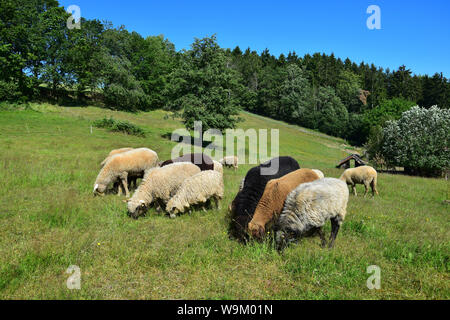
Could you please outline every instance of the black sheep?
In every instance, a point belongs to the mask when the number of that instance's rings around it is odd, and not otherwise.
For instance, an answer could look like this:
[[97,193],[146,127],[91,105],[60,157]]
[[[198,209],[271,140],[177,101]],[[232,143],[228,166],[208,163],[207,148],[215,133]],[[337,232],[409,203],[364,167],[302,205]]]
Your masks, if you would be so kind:
[[[246,231],[247,225],[251,220],[257,205],[264,191],[266,184],[272,179],[276,179],[300,168],[300,167],[297,161],[291,157],[287,156],[274,158],[260,165],[249,170],[246,175],[243,188],[236,196],[232,203],[231,207],[229,232],[231,236],[241,241],[245,241],[248,240],[248,235]],[[275,161],[279,161],[278,170],[273,171],[268,174],[264,171],[273,165]]]
[[213,161],[210,157],[204,154],[198,153],[192,154],[194,153],[189,153],[174,159],[167,160],[161,163],[160,166],[161,167],[177,162],[190,162],[196,165],[200,168],[201,171],[210,170],[214,170],[214,166]]

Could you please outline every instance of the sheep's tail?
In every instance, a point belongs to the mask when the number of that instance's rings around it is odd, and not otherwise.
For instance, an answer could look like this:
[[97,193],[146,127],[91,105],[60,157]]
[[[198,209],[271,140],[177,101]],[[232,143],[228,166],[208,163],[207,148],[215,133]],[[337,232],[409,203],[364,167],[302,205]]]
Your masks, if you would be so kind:
[[378,196],[379,194],[376,187],[377,187],[377,176],[376,176],[374,177],[373,178],[371,182],[371,187],[374,194],[375,192]]

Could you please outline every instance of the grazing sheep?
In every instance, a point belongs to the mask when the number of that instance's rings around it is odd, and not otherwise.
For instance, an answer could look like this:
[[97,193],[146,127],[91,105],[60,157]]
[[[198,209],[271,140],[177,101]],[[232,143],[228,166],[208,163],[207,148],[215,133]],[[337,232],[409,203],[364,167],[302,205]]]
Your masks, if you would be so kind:
[[319,177],[319,179],[321,179],[325,177],[322,171],[321,171],[317,169],[312,169],[312,171],[314,171]]
[[196,165],[200,168],[201,171],[210,170],[214,170],[214,166],[213,161],[210,157],[204,154],[198,153],[194,153],[196,154],[189,153],[174,159],[167,160],[161,163],[160,162],[160,167],[163,167],[170,164],[178,162],[190,162]]
[[313,170],[309,169],[299,169],[287,174],[280,178],[271,180],[267,184],[263,194],[256,208],[252,219],[248,225],[248,231],[255,239],[262,239],[265,233],[267,225],[273,223],[281,213],[287,196],[293,190],[301,184],[319,179],[319,175]]
[[222,174],[223,176],[223,168],[222,164],[215,160],[213,160],[214,167],[214,171],[216,171]]
[[[105,159],[101,162],[100,167],[102,168],[111,157],[115,155],[133,150],[134,148],[127,147],[125,148],[115,149],[111,151]],[[137,179],[143,177],[143,173],[142,171],[139,175],[135,176],[130,176],[129,174],[127,181],[128,185],[131,186],[133,183],[135,188],[137,185]],[[121,195],[122,189],[121,190],[121,185],[122,183],[120,178],[114,182],[114,184],[113,189],[118,191],[118,194]]]
[[235,171],[236,170],[238,169],[238,157],[236,156],[227,156],[225,157],[219,161],[223,166],[228,167],[233,167]]
[[[256,207],[264,191],[266,185],[269,180],[279,178],[287,174],[300,168],[298,163],[295,159],[285,156],[281,157],[275,158],[249,170],[245,177],[245,183],[243,189],[239,192],[237,194],[231,205],[229,232],[231,236],[240,241],[244,241],[248,240],[247,226],[253,216]],[[273,167],[274,163],[278,163],[278,170],[272,174],[265,174],[263,168]]]
[[311,182],[302,184],[292,191],[287,198],[283,210],[275,227],[276,231],[275,238],[278,250],[282,250],[287,244],[305,236],[310,236],[318,233],[322,241],[322,247],[326,247],[326,242],[322,227],[329,218],[331,221],[331,231],[329,247],[333,247],[335,239],[339,230],[340,226],[345,218],[349,192],[348,188],[344,182],[335,178],[324,178]]
[[219,208],[219,200],[223,199],[224,191],[223,178],[222,174],[216,171],[208,170],[206,171],[202,171],[184,180],[180,188],[173,198],[170,199],[167,204],[166,210],[170,215],[171,218],[175,218],[177,213],[183,213],[188,208],[194,205],[204,205],[210,198],[214,199],[217,208]]
[[112,150],[108,155],[101,163],[101,167],[103,167],[110,158],[115,155],[118,154],[130,151],[134,149],[135,148],[126,147],[128,148],[124,148],[116,149]]
[[146,213],[152,202],[157,202],[161,208],[164,208],[168,200],[175,195],[181,186],[184,180],[200,172],[199,167],[189,162],[179,162],[160,168],[159,167],[146,173],[144,180],[128,202],[127,206],[129,215],[135,219]]
[[339,179],[345,182],[352,187],[352,190],[355,196],[357,196],[356,189],[356,184],[364,184],[365,190],[364,197],[367,195],[369,187],[370,186],[372,190],[372,195],[379,194],[376,188],[377,182],[377,172],[373,167],[369,166],[359,166],[359,167],[347,169],[345,170]]
[[109,184],[120,178],[126,193],[127,197],[129,197],[129,193],[127,183],[128,175],[134,176],[135,175],[140,174],[157,165],[158,159],[156,152],[147,148],[141,148],[114,155],[108,160],[100,171],[95,182],[94,191],[94,195],[104,195],[105,192]]

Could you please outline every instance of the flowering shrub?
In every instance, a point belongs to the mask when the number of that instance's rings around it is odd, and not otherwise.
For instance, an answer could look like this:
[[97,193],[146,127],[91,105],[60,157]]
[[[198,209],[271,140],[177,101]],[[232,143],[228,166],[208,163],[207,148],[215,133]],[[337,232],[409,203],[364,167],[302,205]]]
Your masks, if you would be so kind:
[[396,121],[388,121],[383,131],[381,150],[383,156],[389,166],[403,166],[406,172],[412,174],[437,176],[450,167],[449,137],[450,137],[450,109],[441,109],[436,106],[426,109],[417,106],[403,113],[401,118]]

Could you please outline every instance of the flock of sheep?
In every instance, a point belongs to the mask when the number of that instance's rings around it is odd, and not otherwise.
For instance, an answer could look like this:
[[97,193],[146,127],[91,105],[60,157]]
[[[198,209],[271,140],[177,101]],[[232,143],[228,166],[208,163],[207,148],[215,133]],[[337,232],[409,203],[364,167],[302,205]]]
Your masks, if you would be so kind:
[[[288,244],[306,236],[319,235],[324,248],[327,243],[322,228],[327,221],[331,220],[331,234],[329,238],[329,248],[333,247],[338,231],[345,217],[349,193],[347,185],[352,186],[352,191],[356,195],[355,184],[364,184],[366,196],[370,186],[373,194],[377,193],[377,172],[371,166],[362,166],[345,170],[339,179],[333,178],[325,178],[321,170],[301,168],[296,160],[287,156],[274,158],[250,169],[242,180],[236,196],[228,208],[230,217],[229,234],[236,239],[245,242],[250,239],[263,240],[269,232],[274,231],[277,248],[281,250]],[[238,168],[238,160],[236,156],[226,157],[219,161],[213,160],[205,154],[187,154],[177,158],[160,162],[157,153],[147,148],[123,148],[112,151],[101,164],[101,169],[97,177],[94,188],[94,195],[104,195],[111,184],[120,196],[123,190],[128,199],[127,204],[128,215],[134,218],[144,215],[151,205],[155,205],[157,211],[163,210],[172,218],[194,208],[200,208],[204,210],[214,202],[216,208],[220,208],[219,203],[224,196],[223,167]],[[278,170],[274,173],[269,174],[263,169],[278,166]],[[133,184],[137,187],[131,198],[128,187]],[[142,178],[141,184],[137,186],[138,178]]]

